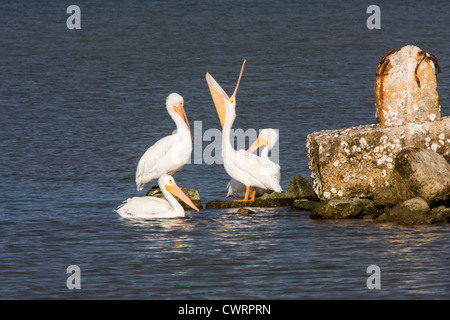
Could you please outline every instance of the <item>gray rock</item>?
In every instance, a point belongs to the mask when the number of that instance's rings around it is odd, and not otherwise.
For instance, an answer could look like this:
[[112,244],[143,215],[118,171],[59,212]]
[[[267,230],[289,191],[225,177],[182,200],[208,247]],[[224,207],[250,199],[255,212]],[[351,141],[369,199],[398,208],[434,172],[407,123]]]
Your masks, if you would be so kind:
[[289,185],[286,191],[286,196],[297,199],[307,199],[315,201],[319,199],[318,198],[314,191],[311,181],[307,178],[303,177],[299,175],[295,175],[291,180]]
[[442,210],[438,213],[443,220],[443,222],[450,223],[450,208],[444,208],[446,209]]
[[429,204],[446,201],[450,200],[450,165],[443,156],[430,150],[418,148],[406,148],[399,152],[395,158],[394,163],[394,167],[391,179],[394,192],[399,200],[404,201],[416,197],[421,197]]
[[321,203],[317,201],[313,201],[306,199],[296,199],[293,204],[292,206],[296,208],[308,211],[312,211],[316,206],[320,204]]
[[438,207],[433,208],[431,212],[436,216],[436,221],[439,222],[446,223],[450,223],[450,207],[440,206]]
[[239,214],[251,214],[256,213],[248,208],[241,208],[239,209],[238,209],[236,213]]
[[258,198],[253,201],[235,201],[217,200],[209,202],[206,205],[207,210],[208,209],[235,208],[240,207],[276,207],[291,206],[294,200],[294,199],[288,197],[283,193],[274,192],[269,194],[265,194]]
[[374,205],[377,207],[382,208],[387,207],[391,207],[399,203],[395,191],[392,187],[381,187],[374,190],[373,197]]
[[376,206],[374,201],[369,199],[363,198],[361,200],[363,204],[363,208],[362,215],[365,217],[369,217],[369,215],[372,219],[380,215],[384,212],[384,208],[380,208]]
[[417,197],[405,201],[397,205],[392,208],[386,208],[385,213],[378,217],[373,221],[378,222],[393,222],[399,224],[407,225],[418,224],[430,224],[436,222],[436,216],[431,214],[430,208],[425,200],[419,197]]
[[313,212],[311,213],[310,217],[314,219],[350,219],[359,217],[363,211],[364,207],[364,203],[358,198],[334,198],[332,199],[323,201],[313,208]]

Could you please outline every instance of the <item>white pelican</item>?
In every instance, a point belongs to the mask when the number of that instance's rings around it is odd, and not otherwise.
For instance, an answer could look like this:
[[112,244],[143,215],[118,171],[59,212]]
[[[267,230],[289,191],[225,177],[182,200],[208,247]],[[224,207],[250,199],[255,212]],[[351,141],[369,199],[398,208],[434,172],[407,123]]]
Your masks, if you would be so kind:
[[185,216],[185,212],[183,208],[173,195],[177,196],[192,208],[198,211],[199,210],[180,188],[177,186],[173,177],[167,174],[163,174],[159,177],[158,182],[159,186],[166,199],[148,196],[130,198],[124,201],[115,211],[122,217],[139,218],[147,219],[152,218],[176,218]]
[[[252,153],[261,147],[264,146],[261,152],[260,156],[269,160],[268,156],[269,152],[278,141],[279,136],[276,130],[269,128],[261,130],[260,134],[253,144],[251,145],[247,151],[248,152]],[[228,192],[225,198],[236,197],[244,197],[246,189],[245,185],[239,182],[234,179],[231,179],[227,186]],[[255,196],[259,197],[264,194],[273,192],[273,190],[260,188],[257,186]],[[280,172],[278,168],[278,182],[280,182]]]
[[169,114],[172,118],[176,125],[177,130],[174,134],[165,137],[159,140],[144,153],[138,164],[136,172],[136,183],[138,191],[142,190],[146,184],[158,178],[165,173],[172,175],[183,167],[191,157],[192,147],[192,138],[189,123],[184,108],[184,102],[182,96],[176,93],[171,93],[167,98],[166,103],[166,107]]
[[206,78],[222,127],[222,156],[226,172],[234,179],[242,183],[246,186],[246,192],[243,200],[236,201],[248,201],[249,192],[251,186],[253,189],[252,196],[250,200],[254,202],[256,187],[270,189],[280,193],[282,190],[277,177],[279,170],[279,166],[269,160],[243,150],[236,151],[232,146],[230,140],[230,130],[235,119],[236,115],[235,111],[236,103],[235,98],[246,61],[244,60],[236,87],[231,99],[209,73],[206,73]]

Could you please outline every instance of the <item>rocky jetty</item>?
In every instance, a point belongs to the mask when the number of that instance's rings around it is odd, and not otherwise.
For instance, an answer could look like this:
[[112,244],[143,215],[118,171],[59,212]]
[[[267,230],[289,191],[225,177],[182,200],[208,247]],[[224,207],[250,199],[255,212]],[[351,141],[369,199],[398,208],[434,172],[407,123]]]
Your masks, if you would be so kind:
[[334,130],[327,130],[311,133],[307,138],[307,145],[311,174],[314,190],[320,200],[320,204],[303,200],[294,201],[294,207],[312,211],[311,218],[333,219],[356,218],[369,215],[377,222],[391,222],[406,224],[448,222],[450,194],[450,166],[448,162],[450,155],[450,117],[441,117],[441,107],[437,90],[436,73],[440,71],[436,57],[414,46],[407,46],[398,51],[392,50],[381,58],[376,69],[376,76],[374,89],[377,124]]
[[424,199],[420,197],[416,197],[405,201],[391,208],[386,208],[384,213],[373,220],[376,222],[394,222],[398,224],[423,224],[442,223],[449,222],[448,217],[448,212],[450,209],[441,210],[437,209],[432,211]]
[[276,207],[289,206],[293,205],[294,201],[298,199],[318,200],[311,183],[309,179],[296,174],[291,180],[289,185],[285,193],[273,192],[269,194],[265,194],[260,197],[255,199],[255,201],[243,201],[221,200],[217,200],[206,203],[206,209],[236,208],[245,207]]

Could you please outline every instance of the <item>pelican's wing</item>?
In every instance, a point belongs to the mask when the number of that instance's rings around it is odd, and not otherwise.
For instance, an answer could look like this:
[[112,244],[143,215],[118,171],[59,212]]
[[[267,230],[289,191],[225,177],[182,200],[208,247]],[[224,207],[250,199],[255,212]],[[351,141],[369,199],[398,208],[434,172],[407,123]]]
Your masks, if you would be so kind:
[[136,172],[136,183],[138,191],[142,190],[145,185],[149,182],[158,178],[163,173],[169,173],[166,171],[169,164],[168,161],[170,159],[165,159],[174,145],[176,141],[175,135],[171,135],[163,138],[158,141],[145,152],[141,158],[138,164]]
[[266,188],[273,190],[277,192],[281,192],[280,179],[280,167],[275,163],[271,161],[267,158],[260,157],[256,155],[243,150],[240,150],[235,153],[235,165],[241,170],[250,175],[255,179],[259,181]]
[[123,217],[149,218],[153,216],[158,214],[167,212],[172,209],[169,203],[164,199],[153,197],[146,196],[142,197],[136,197],[130,198],[126,200],[114,211]]

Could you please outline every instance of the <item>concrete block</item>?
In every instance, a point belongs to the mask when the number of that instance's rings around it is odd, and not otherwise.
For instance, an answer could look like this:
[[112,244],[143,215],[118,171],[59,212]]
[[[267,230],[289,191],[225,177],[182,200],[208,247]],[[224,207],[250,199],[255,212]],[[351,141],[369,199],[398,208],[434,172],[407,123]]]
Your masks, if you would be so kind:
[[306,144],[308,151],[309,163],[314,191],[321,200],[344,196],[349,197],[372,197],[374,190],[380,187],[389,186],[391,173],[393,169],[395,156],[404,148],[415,147],[428,149],[436,152],[447,158],[450,153],[450,117],[445,117],[438,121],[427,121],[420,123],[413,122],[400,126],[394,126],[368,125],[336,130],[326,130],[312,133],[308,135]]

